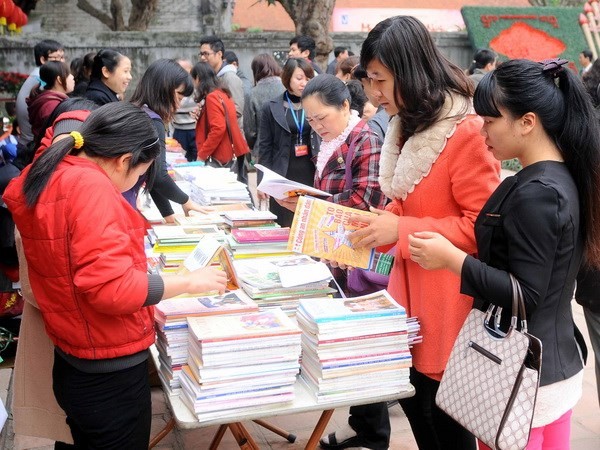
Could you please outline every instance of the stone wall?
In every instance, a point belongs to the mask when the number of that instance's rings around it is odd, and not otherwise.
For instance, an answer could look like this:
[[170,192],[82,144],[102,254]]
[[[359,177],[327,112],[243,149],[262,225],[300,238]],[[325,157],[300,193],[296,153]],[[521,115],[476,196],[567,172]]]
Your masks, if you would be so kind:
[[[156,59],[163,58],[185,57],[197,61],[198,45],[202,33],[129,32],[123,33],[103,32],[73,33],[64,33],[25,34],[12,37],[0,36],[0,70],[15,71],[28,74],[34,68],[33,47],[37,41],[48,38],[55,39],[64,44],[68,59],[105,47],[112,47],[131,58],[134,72],[134,79],[127,92],[132,93],[137,81],[147,66]],[[286,58],[290,40],[294,33],[276,32],[264,32],[262,33],[229,33],[221,35],[226,49],[236,51],[242,69],[251,80],[250,64],[255,55],[266,52],[270,53],[277,52],[282,58]],[[451,60],[464,68],[468,67],[472,58],[472,50],[466,33],[433,33],[434,38],[441,51]],[[336,45],[343,45],[348,47],[358,55],[362,44],[366,33],[333,33],[332,37]]]

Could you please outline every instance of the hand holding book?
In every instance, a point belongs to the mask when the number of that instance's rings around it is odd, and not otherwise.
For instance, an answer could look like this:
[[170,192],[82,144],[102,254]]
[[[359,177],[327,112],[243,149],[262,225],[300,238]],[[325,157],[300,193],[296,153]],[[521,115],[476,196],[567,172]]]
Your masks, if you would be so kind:
[[398,227],[399,217],[391,212],[370,207],[370,212],[377,214],[374,216],[369,216],[354,214],[351,219],[353,224],[360,227],[349,236],[349,239],[355,249],[365,248],[369,249],[391,244],[395,244],[399,240],[398,231]]

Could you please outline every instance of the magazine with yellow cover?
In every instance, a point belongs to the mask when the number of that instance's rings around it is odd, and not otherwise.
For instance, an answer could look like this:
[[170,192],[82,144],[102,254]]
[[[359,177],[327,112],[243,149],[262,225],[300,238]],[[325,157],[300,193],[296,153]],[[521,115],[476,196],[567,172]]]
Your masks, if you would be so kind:
[[375,253],[373,249],[354,249],[348,236],[361,227],[351,222],[351,216],[356,214],[374,217],[374,213],[355,209],[307,196],[299,197],[291,229],[288,244],[288,249],[295,252],[331,260],[354,267],[367,269],[371,267]]

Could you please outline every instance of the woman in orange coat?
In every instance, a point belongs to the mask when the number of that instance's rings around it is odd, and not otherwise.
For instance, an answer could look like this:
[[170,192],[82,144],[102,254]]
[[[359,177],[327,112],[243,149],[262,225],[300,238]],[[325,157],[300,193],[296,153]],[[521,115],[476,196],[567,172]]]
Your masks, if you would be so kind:
[[196,127],[196,141],[198,153],[198,159],[213,167],[232,167],[234,162],[234,156],[240,156],[250,151],[237,123],[235,104],[231,98],[228,90],[222,86],[214,71],[208,63],[200,62],[193,67],[191,74],[196,85],[196,102],[204,102]]
[[[390,276],[388,292],[407,309],[407,315],[419,317],[423,342],[412,348],[413,362],[410,379],[416,390],[415,397],[400,400],[420,449],[475,449],[475,438],[435,405],[434,399],[453,344],[472,305],[472,298],[460,294],[460,278],[449,271],[427,271],[411,260],[408,250],[408,235],[425,229],[438,231],[467,253],[475,254],[474,222],[481,208],[499,183],[499,164],[486,149],[483,137],[479,133],[483,121],[472,110],[472,85],[462,70],[442,56],[424,25],[413,17],[399,16],[381,21],[369,34],[362,47],[361,66],[366,68],[375,95],[391,119],[382,149],[379,180],[382,190],[392,201],[385,210],[373,210],[378,216],[359,220],[368,226],[355,232],[350,238],[356,247],[375,247],[396,244],[396,260]],[[350,446],[362,446],[375,449],[386,448],[384,439],[374,443],[365,432],[365,421],[351,416],[350,424],[357,437]],[[343,448],[338,444],[348,440],[339,433],[324,439],[331,448]]]

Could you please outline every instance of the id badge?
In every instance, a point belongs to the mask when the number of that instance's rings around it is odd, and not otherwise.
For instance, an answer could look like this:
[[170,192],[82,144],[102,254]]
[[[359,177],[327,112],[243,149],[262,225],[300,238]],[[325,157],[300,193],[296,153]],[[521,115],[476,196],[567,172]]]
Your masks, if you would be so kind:
[[298,157],[304,156],[308,155],[308,146],[304,144],[297,144],[299,145],[295,145],[295,156]]

